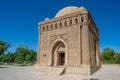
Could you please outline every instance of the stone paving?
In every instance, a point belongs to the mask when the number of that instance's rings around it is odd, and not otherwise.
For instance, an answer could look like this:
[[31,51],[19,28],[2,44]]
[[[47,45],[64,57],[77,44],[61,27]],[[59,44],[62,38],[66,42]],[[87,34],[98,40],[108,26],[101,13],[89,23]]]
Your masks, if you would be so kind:
[[34,66],[27,66],[23,67],[15,66],[0,66],[0,80],[120,80],[120,65],[103,65],[102,68],[103,69],[101,69],[97,72],[95,73],[91,76],[80,75],[70,74],[65,74],[60,76],[51,74],[43,73],[39,72],[35,72],[34,70]]

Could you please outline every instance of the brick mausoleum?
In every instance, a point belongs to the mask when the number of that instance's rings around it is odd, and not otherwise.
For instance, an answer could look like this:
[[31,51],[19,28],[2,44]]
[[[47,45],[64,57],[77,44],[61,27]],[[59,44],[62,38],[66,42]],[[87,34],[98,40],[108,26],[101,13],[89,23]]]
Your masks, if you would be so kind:
[[43,21],[38,23],[38,46],[37,62],[35,65],[35,70],[43,72],[58,74],[68,73],[75,74],[91,75],[92,74],[99,70],[101,67],[99,49],[99,34],[98,29],[88,10],[83,7],[80,7],[70,6],[62,9],[56,14],[55,18],[51,19],[47,18]]

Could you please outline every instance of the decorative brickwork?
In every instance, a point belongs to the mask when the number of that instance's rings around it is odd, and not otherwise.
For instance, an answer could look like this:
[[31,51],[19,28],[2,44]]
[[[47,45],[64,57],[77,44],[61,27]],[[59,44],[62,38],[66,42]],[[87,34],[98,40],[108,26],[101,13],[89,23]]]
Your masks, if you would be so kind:
[[[56,70],[61,72],[60,73],[61,75],[63,69],[64,73],[83,74],[92,74],[101,68],[100,58],[99,51],[99,35],[98,30],[89,12],[89,11],[82,7],[78,8],[78,7],[71,6],[69,7],[63,8],[63,9],[59,11],[53,19],[46,18],[45,21],[38,23],[38,30],[39,34],[38,39],[38,46],[37,65],[36,63],[37,70],[46,72],[50,72],[52,70],[48,70],[51,69],[54,71],[50,73],[55,73],[56,67],[63,67],[59,70],[58,70],[59,68]],[[46,69],[47,68],[49,69]]]

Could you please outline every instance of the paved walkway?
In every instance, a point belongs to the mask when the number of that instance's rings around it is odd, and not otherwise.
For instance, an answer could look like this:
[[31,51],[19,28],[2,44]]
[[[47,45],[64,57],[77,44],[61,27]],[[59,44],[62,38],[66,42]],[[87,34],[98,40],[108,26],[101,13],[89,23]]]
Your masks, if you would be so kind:
[[120,65],[103,65],[102,68],[103,69],[101,69],[97,72],[91,76],[87,76],[75,75],[65,74],[60,76],[49,74],[37,72],[34,71],[34,67],[32,66],[23,67],[13,66],[8,66],[4,67],[0,66],[0,80],[120,80]]

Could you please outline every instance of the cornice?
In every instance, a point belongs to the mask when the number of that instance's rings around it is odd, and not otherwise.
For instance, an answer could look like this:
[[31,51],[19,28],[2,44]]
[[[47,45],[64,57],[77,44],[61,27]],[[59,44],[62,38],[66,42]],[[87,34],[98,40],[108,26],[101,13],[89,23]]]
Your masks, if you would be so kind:
[[41,22],[38,23],[39,27],[40,26],[47,24],[52,23],[63,20],[69,18],[75,17],[81,15],[90,13],[87,11],[79,11],[74,13],[73,13],[59,17],[53,18],[54,19],[45,20]]

